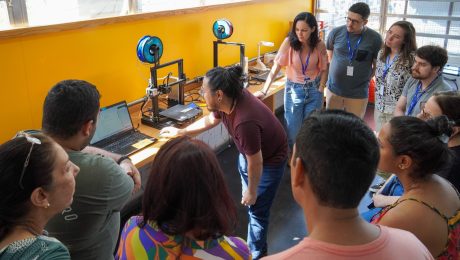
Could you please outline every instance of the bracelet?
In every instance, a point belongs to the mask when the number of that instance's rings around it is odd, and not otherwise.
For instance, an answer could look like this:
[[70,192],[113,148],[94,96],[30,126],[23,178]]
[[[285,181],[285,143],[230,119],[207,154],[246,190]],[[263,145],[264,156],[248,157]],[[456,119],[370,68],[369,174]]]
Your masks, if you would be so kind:
[[117,164],[121,164],[122,162],[123,161],[127,159],[131,161],[132,160],[128,157],[130,156],[125,155],[121,156],[117,161],[116,160]]

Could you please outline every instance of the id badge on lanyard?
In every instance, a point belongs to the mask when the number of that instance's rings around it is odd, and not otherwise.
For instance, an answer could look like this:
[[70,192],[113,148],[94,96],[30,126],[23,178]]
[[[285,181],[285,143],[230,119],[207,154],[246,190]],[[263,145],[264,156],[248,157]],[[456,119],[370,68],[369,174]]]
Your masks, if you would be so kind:
[[351,45],[348,30],[347,32],[347,40],[348,52],[349,64],[347,67],[347,71],[346,75],[349,76],[353,76],[354,72],[354,68],[352,65],[352,61],[355,54],[362,39],[362,33],[356,44],[354,50],[351,47]]
[[305,66],[302,61],[301,54],[300,54],[301,52],[299,51],[299,57],[302,67],[302,73],[304,76],[304,84],[308,84],[307,83],[310,79],[311,78],[307,76],[306,73],[309,63],[311,52],[311,50],[310,50],[307,57],[305,64]]

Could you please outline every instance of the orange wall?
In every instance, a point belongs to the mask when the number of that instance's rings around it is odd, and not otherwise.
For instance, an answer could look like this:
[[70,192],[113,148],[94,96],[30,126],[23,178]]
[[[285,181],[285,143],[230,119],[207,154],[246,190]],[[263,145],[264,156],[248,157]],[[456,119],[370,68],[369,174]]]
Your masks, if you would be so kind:
[[[149,76],[149,65],[138,61],[135,50],[138,40],[145,35],[157,36],[163,41],[164,51],[160,61],[164,63],[179,58],[184,58],[184,70],[189,79],[203,74],[212,67],[212,43],[214,39],[211,28],[214,21],[220,18],[228,18],[234,26],[233,36],[225,41],[241,42],[246,44],[246,56],[253,57],[257,55],[257,42],[262,40],[275,42],[275,47],[263,47],[262,52],[275,51],[289,30],[289,22],[300,11],[311,11],[312,1],[295,0],[256,1],[251,4],[199,11],[193,13],[158,17],[153,19],[124,22],[72,30],[6,39],[0,40],[0,119],[1,125],[0,142],[10,139],[20,129],[39,129],[41,124],[43,100],[48,90],[58,81],[73,78],[86,80],[96,85],[102,94],[101,105],[107,105],[124,99],[129,102],[144,96]],[[236,63],[239,59],[239,47],[219,45],[219,64]]]

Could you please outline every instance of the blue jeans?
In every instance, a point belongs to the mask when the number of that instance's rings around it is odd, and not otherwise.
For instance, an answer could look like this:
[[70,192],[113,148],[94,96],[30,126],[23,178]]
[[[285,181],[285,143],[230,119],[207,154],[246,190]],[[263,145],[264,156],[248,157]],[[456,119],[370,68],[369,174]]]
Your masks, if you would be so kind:
[[[264,165],[262,174],[257,189],[257,198],[256,203],[248,208],[249,219],[247,241],[254,259],[258,259],[267,254],[267,234],[269,221],[270,209],[280,182],[284,172],[286,164],[286,160],[277,166],[270,166]],[[238,160],[238,168],[242,183],[242,188],[243,194],[247,189],[248,185],[247,158],[242,154],[240,154]]]
[[284,116],[286,123],[286,130],[290,149],[292,150],[295,139],[300,129],[305,118],[306,118],[315,110],[322,108],[323,100],[323,93],[319,92],[318,89],[320,78],[319,76],[313,81],[311,81],[304,84],[297,83],[287,80],[285,88],[284,103]]
[[[391,196],[400,196],[404,193],[404,189],[402,185],[397,176],[392,176],[388,181],[389,183],[385,185],[384,189],[381,192],[382,195]],[[384,208],[379,207],[375,207],[373,201],[372,203],[368,205],[369,210],[365,212],[364,211],[361,215],[366,221],[371,222],[376,214],[380,213],[383,209]]]

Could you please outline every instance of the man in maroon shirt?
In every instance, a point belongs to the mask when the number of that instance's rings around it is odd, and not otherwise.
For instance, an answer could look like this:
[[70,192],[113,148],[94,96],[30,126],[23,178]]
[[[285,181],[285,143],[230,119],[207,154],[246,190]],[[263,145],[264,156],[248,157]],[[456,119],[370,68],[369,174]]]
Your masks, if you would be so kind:
[[248,207],[249,220],[247,241],[255,260],[267,254],[267,234],[270,209],[279,184],[286,165],[288,147],[286,134],[281,124],[268,107],[255,97],[243,87],[242,70],[239,66],[229,68],[216,67],[206,73],[201,90],[201,94],[204,98],[208,109],[211,113],[193,124],[183,129],[168,127],[162,129],[160,134],[167,137],[199,133],[214,127],[222,122],[232,137],[240,153],[238,167],[242,183],[243,196],[240,203]]

